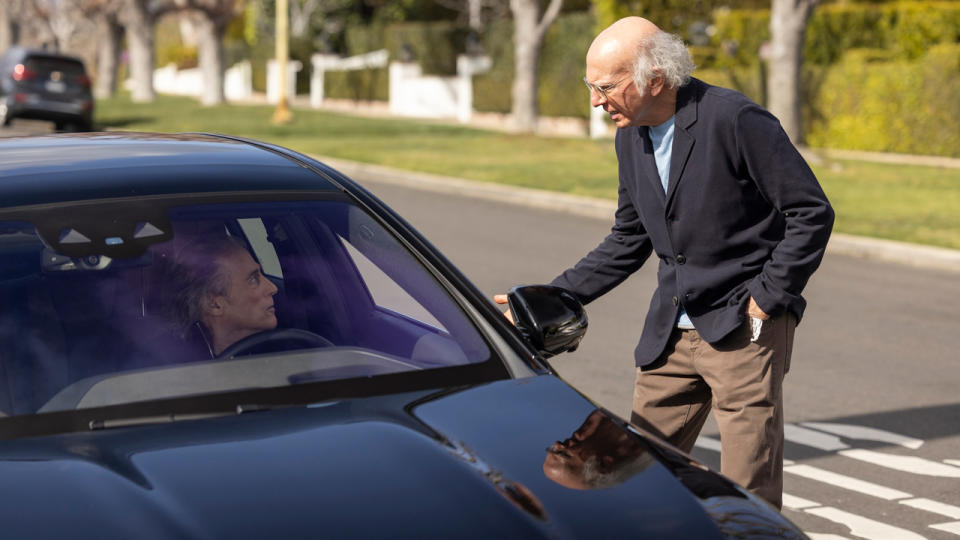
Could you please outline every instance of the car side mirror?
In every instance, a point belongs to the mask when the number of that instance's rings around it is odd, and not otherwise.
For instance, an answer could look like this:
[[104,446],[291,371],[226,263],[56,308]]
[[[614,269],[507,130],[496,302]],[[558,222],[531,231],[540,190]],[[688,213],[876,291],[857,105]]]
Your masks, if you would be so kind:
[[581,302],[564,288],[548,285],[527,285],[512,288],[508,294],[508,301],[516,326],[527,341],[532,345],[545,357],[550,357],[563,352],[575,351],[588,327],[588,318]]

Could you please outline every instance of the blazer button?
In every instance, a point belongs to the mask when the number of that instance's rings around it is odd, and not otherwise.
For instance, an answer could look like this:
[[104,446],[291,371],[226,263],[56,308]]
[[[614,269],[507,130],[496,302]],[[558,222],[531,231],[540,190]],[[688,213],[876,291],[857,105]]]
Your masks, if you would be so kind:
[[672,299],[673,304],[676,306],[679,304],[679,299],[677,296],[673,296]]
[[677,254],[675,258],[677,263],[681,265],[685,264],[686,260],[685,256],[682,254]]

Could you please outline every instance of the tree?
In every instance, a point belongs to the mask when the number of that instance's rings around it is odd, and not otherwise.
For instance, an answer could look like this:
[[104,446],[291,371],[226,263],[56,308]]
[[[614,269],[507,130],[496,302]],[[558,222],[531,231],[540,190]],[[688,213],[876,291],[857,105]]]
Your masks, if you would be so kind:
[[801,79],[802,59],[806,27],[813,10],[819,0],[772,0],[770,25],[771,39],[769,54],[769,67],[767,75],[767,85],[768,107],[771,113],[778,117],[786,133],[795,144],[803,144],[803,132],[801,122]]
[[123,6],[123,0],[90,0],[93,4],[93,18],[97,26],[99,39],[97,41],[96,72],[94,90],[95,98],[107,98],[115,95],[117,87],[117,74],[123,35],[123,27],[120,21],[120,12]]
[[24,0],[7,0],[0,3],[0,51],[4,51],[11,46],[19,42]]
[[563,0],[551,0],[542,18],[539,13],[540,7],[538,0],[510,0],[510,7],[514,20],[515,73],[512,91],[512,108],[511,113],[514,131],[535,132],[539,113],[538,108],[538,63],[544,37],[549,28],[558,16]]
[[165,14],[175,8],[174,4],[169,0],[124,0],[119,13],[119,19],[124,28],[127,39],[129,54],[130,77],[132,82],[131,97],[134,102],[151,102],[155,99],[156,95],[153,85],[153,73],[155,66],[154,47],[156,22]]
[[200,100],[203,105],[216,105],[225,102],[224,85],[225,64],[224,59],[224,39],[228,25],[242,12],[243,3],[235,0],[176,0],[176,6],[190,14],[197,34],[198,60],[203,80],[203,93]]

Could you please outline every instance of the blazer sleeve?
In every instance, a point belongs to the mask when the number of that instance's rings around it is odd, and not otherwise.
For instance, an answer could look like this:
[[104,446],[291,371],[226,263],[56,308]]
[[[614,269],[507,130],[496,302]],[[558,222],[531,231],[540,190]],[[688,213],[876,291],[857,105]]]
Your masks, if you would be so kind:
[[565,288],[575,294],[582,303],[586,304],[601,296],[622,282],[630,275],[642,266],[652,252],[652,244],[621,178],[618,194],[618,206],[615,216],[615,222],[609,235],[594,249],[572,267],[553,280],[551,284]]
[[800,295],[807,282],[822,260],[834,221],[834,212],[815,176],[773,115],[756,105],[749,105],[742,108],[737,116],[736,133],[739,153],[747,170],[763,196],[782,216],[785,224],[783,237],[776,245],[761,272],[748,285],[748,291],[763,311],[771,315],[780,314],[800,300]]

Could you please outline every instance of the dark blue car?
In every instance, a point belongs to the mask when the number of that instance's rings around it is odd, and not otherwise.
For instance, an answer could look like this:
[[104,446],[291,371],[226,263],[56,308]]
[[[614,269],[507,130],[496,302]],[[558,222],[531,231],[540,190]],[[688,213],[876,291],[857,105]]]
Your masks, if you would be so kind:
[[510,293],[516,328],[435,249],[389,208],[349,179],[313,159],[267,144],[224,136],[98,133],[0,140],[0,502],[0,529],[6,538],[677,538],[802,538],[804,534],[769,506],[704,466],[600,408],[556,376],[544,359],[576,347],[587,327],[583,308],[564,291],[546,286],[519,287]]
[[82,61],[78,58],[51,51],[31,49],[16,46],[8,49],[0,56],[0,124],[7,126],[16,118],[33,119],[53,122],[56,131],[89,131],[92,127],[94,101],[91,91],[91,80]]

